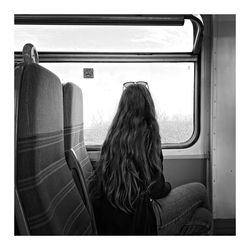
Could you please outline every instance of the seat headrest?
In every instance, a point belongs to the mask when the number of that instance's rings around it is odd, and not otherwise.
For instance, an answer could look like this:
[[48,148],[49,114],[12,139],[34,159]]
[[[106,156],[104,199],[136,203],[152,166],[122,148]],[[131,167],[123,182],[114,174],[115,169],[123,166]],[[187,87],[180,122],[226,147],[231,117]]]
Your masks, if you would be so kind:
[[63,87],[64,107],[64,125],[65,127],[69,127],[79,125],[83,123],[83,100],[81,88],[76,85],[70,82],[67,82]]
[[34,45],[33,45],[29,43],[28,43],[24,45],[22,53],[24,61],[25,64],[34,63],[38,63],[39,61],[39,59],[37,51]]

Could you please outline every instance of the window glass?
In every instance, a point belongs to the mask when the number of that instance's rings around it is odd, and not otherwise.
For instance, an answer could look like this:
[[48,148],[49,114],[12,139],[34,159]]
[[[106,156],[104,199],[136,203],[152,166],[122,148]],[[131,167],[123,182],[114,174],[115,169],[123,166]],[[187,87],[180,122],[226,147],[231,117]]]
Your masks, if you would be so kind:
[[[83,93],[84,116],[84,139],[86,145],[102,145],[117,108],[118,103],[122,92],[123,83],[129,81],[144,81],[148,82],[150,91],[152,95],[155,105],[159,124],[162,143],[182,143],[188,140],[192,135],[194,127],[193,121],[194,99],[194,63],[189,62],[183,63],[43,63],[42,65],[56,74],[61,79],[62,83],[71,82],[75,83],[81,88]],[[84,69],[88,69],[85,73],[89,73],[88,77],[94,78],[84,78],[84,73]]]
[[193,47],[193,27],[190,20],[185,20],[184,26],[116,26],[108,25],[108,26],[92,25],[15,25],[15,51],[21,51],[25,43],[32,43],[38,51],[55,51],[88,52],[191,52]]

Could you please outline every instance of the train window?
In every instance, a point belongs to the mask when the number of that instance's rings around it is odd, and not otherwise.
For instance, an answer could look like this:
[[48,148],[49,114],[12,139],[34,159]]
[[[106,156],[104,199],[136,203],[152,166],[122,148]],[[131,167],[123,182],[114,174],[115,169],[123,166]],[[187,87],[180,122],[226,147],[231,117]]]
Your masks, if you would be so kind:
[[[15,21],[15,42],[15,62],[21,62],[21,49],[25,43],[33,43],[39,52],[40,64],[58,75],[63,83],[74,82],[82,89],[84,100],[84,124],[85,142],[89,149],[99,149],[105,138],[118,104],[122,89],[122,84],[127,81],[137,81],[142,80],[148,82],[156,107],[162,142],[162,148],[182,148],[190,146],[198,138],[199,130],[199,78],[198,69],[200,64],[199,49],[201,44],[202,30],[202,25],[198,19],[192,15],[182,16],[111,16],[89,16],[81,15],[77,18],[69,16],[30,15],[16,15]],[[72,22],[84,22],[76,25],[72,25]]]
[[15,50],[20,51],[25,43],[33,43],[39,51],[61,51],[108,52],[162,52],[191,52],[193,48],[193,26],[190,20],[185,20],[184,26],[109,26],[87,25],[83,26],[77,25],[76,26],[70,25],[15,25]]
[[[86,145],[101,145],[103,142],[117,107],[122,90],[122,83],[129,81],[143,80],[149,82],[149,88],[155,103],[160,130],[161,138],[163,144],[170,143],[182,143],[187,141],[192,136],[194,127],[193,121],[194,99],[194,63],[189,62],[185,63],[76,63],[47,63],[41,64],[53,72],[60,76],[63,83],[70,81],[75,83],[82,89],[84,102],[84,132]],[[83,72],[85,68],[89,69],[93,69],[93,78],[84,78]]]

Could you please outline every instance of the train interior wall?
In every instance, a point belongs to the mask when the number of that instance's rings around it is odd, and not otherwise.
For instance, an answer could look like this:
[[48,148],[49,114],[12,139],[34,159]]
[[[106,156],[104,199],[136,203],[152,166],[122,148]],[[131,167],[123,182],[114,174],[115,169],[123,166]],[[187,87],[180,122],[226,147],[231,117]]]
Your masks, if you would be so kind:
[[200,182],[206,185],[206,160],[202,159],[166,159],[168,160],[164,160],[164,175],[166,180],[168,180],[171,184],[173,188],[190,182]]
[[235,136],[235,117],[236,113],[235,92],[236,78],[235,80],[236,47],[236,22],[235,15],[214,15],[212,21],[212,30],[213,34],[212,49],[211,87],[211,118],[210,122],[211,126],[211,141],[210,145],[213,187],[213,208],[214,218],[223,219],[231,219],[236,217],[236,175]]
[[[170,182],[173,188],[190,182],[200,182],[206,185],[206,160],[204,159],[164,159],[163,166],[163,171],[165,179]],[[98,161],[94,160],[91,160],[92,164],[94,168],[97,166]]]

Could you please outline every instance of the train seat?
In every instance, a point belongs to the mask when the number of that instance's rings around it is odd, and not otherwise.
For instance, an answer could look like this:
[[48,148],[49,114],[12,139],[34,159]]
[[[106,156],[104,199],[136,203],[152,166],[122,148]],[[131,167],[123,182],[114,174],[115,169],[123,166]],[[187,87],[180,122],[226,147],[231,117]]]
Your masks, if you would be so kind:
[[63,91],[64,113],[64,135],[65,151],[66,159],[71,170],[76,184],[79,191],[88,209],[92,219],[93,228],[96,228],[93,210],[89,197],[88,192],[88,187],[87,187],[89,178],[93,170],[84,142],[83,127],[83,103],[82,92],[80,88],[76,85],[70,82],[63,85]]
[[16,156],[15,163],[15,190],[18,196],[29,232],[28,234],[35,235],[84,235],[95,234],[95,230],[92,226],[90,216],[73,180],[72,174],[68,166],[65,158],[63,126],[63,97],[62,84],[57,76],[45,68],[39,65],[31,60],[15,70],[15,81],[16,111],[16,133],[15,152]]
[[83,101],[82,92],[80,88],[76,85],[69,82],[63,85],[63,90],[64,112],[64,135],[65,151],[72,149],[76,157],[80,164],[85,179],[87,183],[93,170],[93,168],[84,143],[83,122]]

